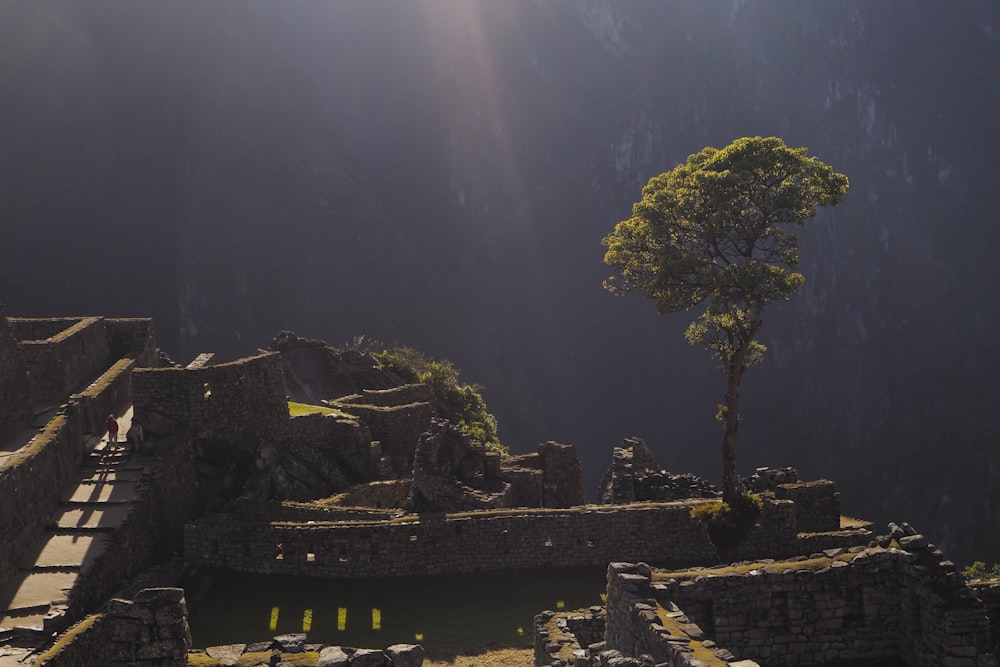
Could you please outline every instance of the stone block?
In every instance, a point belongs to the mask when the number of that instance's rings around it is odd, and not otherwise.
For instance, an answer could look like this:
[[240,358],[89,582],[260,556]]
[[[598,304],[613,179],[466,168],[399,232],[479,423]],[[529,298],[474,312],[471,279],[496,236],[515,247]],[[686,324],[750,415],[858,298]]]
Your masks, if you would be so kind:
[[425,653],[423,647],[419,645],[403,644],[395,644],[387,648],[385,652],[391,661],[393,667],[420,667],[423,663]]
[[351,667],[385,667],[385,657],[382,651],[374,649],[358,649],[351,658]]
[[299,653],[303,652],[308,636],[304,633],[291,633],[274,637],[274,642],[273,646],[284,652],[291,653]]
[[350,663],[350,656],[343,651],[342,647],[338,646],[329,646],[320,651],[317,667],[347,667]]

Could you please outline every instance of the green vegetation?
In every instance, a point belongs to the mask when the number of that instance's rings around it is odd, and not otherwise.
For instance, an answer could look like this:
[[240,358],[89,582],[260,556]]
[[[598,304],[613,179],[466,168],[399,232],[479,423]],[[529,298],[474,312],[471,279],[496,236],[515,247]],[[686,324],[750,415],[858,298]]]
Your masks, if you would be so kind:
[[36,658],[35,664],[40,666],[45,664],[54,658],[81,635],[87,632],[94,626],[103,620],[104,614],[93,614],[88,616],[61,635],[54,644],[40,655]]
[[407,382],[421,382],[430,386],[435,396],[434,407],[438,416],[447,420],[487,447],[506,456],[510,452],[500,441],[497,434],[497,423],[495,417],[487,411],[486,403],[481,394],[482,386],[459,383],[459,372],[450,361],[432,359],[409,347],[399,347],[373,354],[384,370],[394,373]]
[[741,492],[732,504],[722,501],[697,505],[691,509],[690,516],[706,523],[711,540],[720,550],[727,551],[735,548],[746,536],[759,519],[763,506],[762,499],[757,494]]
[[817,159],[806,156],[806,148],[788,148],[780,138],[741,138],[721,150],[707,146],[670,171],[651,178],[643,190],[643,199],[634,204],[632,217],[617,224],[613,232],[602,240],[607,249],[604,261],[621,274],[604,282],[611,293],[638,292],[652,299],[660,313],[687,311],[705,303],[705,308],[684,334],[690,343],[704,345],[718,360],[727,379],[726,404],[720,405],[716,417],[724,423],[723,454],[723,499],[731,504],[740,494],[735,459],[739,388],[745,369],[761,361],[766,348],[756,340],[764,307],[773,301],[786,300],[805,282],[803,276],[795,271],[799,261],[796,235],[785,228],[790,225],[801,226],[822,206],[837,204],[847,192],[848,179]]
[[994,563],[990,569],[987,569],[986,563],[982,561],[975,561],[973,564],[964,568],[962,572],[964,577],[968,580],[972,580],[976,579],[983,580],[996,580],[1000,579],[1000,563]]
[[290,416],[294,417],[304,415],[316,413],[341,417],[348,417],[344,412],[326,406],[322,406],[292,402],[288,402],[289,412]]

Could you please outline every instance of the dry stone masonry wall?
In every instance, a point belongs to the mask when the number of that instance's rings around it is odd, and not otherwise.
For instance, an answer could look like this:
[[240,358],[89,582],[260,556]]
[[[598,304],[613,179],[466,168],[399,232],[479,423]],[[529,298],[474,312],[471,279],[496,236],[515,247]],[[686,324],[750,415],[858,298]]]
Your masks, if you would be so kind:
[[0,444],[17,435],[27,425],[30,418],[28,380],[24,356],[9,322],[0,305]]
[[633,656],[649,654],[656,663],[678,664],[675,650],[685,637],[694,651],[706,646],[716,658],[732,665],[736,657],[771,667],[827,664],[839,661],[901,661],[912,667],[972,667],[997,664],[990,652],[989,623],[983,603],[965,585],[953,566],[918,534],[901,539],[901,548],[838,549],[806,559],[752,563],[724,568],[673,572],[654,570],[645,565],[616,564],[609,568],[606,647]]
[[83,384],[89,381],[111,365],[110,349],[103,317],[87,317],[48,338],[40,340],[22,340],[21,344],[28,370],[31,400],[36,406],[57,405]]
[[242,521],[228,515],[208,515],[185,528],[185,560],[195,565],[219,567],[235,571],[269,574],[290,574],[338,578],[422,575],[556,567],[603,566],[627,553],[627,557],[665,563],[713,562],[718,556],[702,522],[690,518],[690,504],[671,503],[658,505],[604,509],[576,508],[565,510],[508,510],[364,524],[270,524]]
[[254,440],[262,434],[270,434],[289,419],[287,401],[284,391],[280,356],[276,353],[265,353],[250,358],[196,369],[170,368],[136,369],[132,377],[136,417],[151,434],[163,434],[181,431],[195,439],[228,438],[238,440],[249,437]]

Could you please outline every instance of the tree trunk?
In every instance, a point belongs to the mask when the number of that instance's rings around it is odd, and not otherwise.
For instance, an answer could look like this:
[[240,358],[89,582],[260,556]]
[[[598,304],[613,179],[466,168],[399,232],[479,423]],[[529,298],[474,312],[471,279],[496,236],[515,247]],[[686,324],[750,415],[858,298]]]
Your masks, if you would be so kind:
[[725,424],[722,452],[723,458],[723,501],[734,507],[734,503],[740,494],[740,490],[736,468],[736,456],[735,452],[736,438],[739,420],[738,406],[739,400],[739,387],[743,371],[743,361],[745,354],[745,349],[740,349],[728,365]]

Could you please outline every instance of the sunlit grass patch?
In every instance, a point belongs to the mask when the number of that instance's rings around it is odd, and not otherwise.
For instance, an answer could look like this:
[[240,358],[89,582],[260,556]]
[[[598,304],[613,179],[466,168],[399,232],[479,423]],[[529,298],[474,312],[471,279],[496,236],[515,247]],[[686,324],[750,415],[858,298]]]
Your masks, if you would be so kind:
[[339,410],[326,406],[322,406],[293,402],[289,401],[288,404],[290,417],[293,417],[316,413],[338,417],[350,417],[347,414]]

